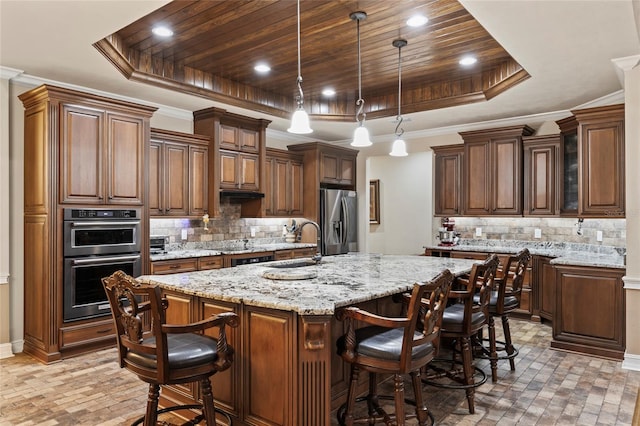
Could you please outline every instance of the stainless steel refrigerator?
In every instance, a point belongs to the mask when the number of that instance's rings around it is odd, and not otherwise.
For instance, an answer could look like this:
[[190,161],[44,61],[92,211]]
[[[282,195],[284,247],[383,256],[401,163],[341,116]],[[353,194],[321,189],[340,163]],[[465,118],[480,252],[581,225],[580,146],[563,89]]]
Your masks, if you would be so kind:
[[320,189],[320,214],[321,240],[321,255],[330,255],[343,254],[349,252],[357,251],[357,197],[355,191],[328,189]]

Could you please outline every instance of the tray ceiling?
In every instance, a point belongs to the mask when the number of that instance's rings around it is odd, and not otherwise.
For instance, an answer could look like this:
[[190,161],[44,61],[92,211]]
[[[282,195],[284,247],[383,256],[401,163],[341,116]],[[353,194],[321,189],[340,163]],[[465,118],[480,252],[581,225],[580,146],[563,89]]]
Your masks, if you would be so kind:
[[[301,0],[301,58],[305,109],[317,119],[344,121],[353,121],[357,96],[357,23],[349,18],[350,13],[361,10],[367,13],[367,19],[360,23],[362,70],[362,90],[367,118],[391,117],[397,115],[398,71],[398,49],[391,46],[394,39],[405,38],[409,43],[402,51],[402,114],[423,111],[488,100],[528,78],[528,74],[456,0],[407,1],[372,0],[356,1]],[[296,2],[289,0],[222,0],[218,1],[173,1],[93,44],[128,79],[178,91],[280,117],[288,117],[295,108],[297,65],[297,35]],[[410,28],[405,21],[416,12],[427,16],[429,21],[424,27]],[[169,38],[161,38],[151,33],[152,27],[159,23],[169,26],[175,34]],[[468,54],[475,55],[479,62],[466,68],[458,64],[460,58]],[[271,73],[258,75],[253,68],[258,61],[271,65]],[[337,94],[330,99],[320,93],[327,87],[333,88]]]

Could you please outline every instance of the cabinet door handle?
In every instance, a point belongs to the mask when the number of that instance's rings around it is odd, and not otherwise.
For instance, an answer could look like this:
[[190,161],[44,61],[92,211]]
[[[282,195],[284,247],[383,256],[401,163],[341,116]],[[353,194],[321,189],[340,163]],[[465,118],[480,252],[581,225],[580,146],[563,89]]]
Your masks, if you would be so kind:
[[179,265],[170,265],[169,268],[172,269],[177,269],[181,266]]
[[110,332],[112,330],[109,328],[107,329],[99,330],[95,333],[100,334],[105,334]]

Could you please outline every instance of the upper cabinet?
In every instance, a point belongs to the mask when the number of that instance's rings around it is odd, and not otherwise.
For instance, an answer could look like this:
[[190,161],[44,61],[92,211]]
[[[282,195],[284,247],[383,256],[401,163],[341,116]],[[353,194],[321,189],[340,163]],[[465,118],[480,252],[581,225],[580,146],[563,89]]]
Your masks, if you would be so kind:
[[267,216],[301,216],[303,212],[303,165],[302,156],[285,151],[271,148],[267,148],[266,167],[266,173],[265,208]]
[[116,204],[143,205],[145,135],[148,135],[148,119],[104,107],[98,104],[69,102],[63,101],[59,103],[60,115],[60,203],[69,204]]
[[[208,173],[208,201],[209,207],[208,211],[211,216],[217,216],[219,212],[221,190],[228,190],[265,193],[266,128],[270,124],[269,120],[251,118],[231,113],[219,108],[209,108],[194,112],[194,133],[210,137]],[[262,198],[243,199],[241,216],[246,217],[265,217],[265,209]]]
[[308,219],[318,221],[319,217],[319,188],[334,188],[352,190],[356,190],[356,161],[359,151],[354,149],[339,147],[327,143],[317,142],[288,145],[289,151],[299,154],[302,158],[304,166],[303,173],[304,184],[303,195],[303,216]]
[[563,214],[576,214],[581,217],[624,217],[625,213],[624,126],[624,104],[571,111],[574,116],[558,121],[562,136],[562,172],[564,180],[562,199]]
[[522,189],[523,185],[522,148],[522,137],[533,134],[533,129],[528,126],[517,126],[460,133],[464,141],[463,170],[463,214],[471,216],[500,215],[521,215],[523,203]]
[[207,212],[208,189],[208,137],[156,129],[152,129],[149,156],[149,211],[151,216],[200,216]]
[[456,145],[432,147],[435,155],[435,174],[434,178],[435,204],[435,216],[459,216],[462,212],[461,208],[462,200],[462,171],[464,147],[462,144]]
[[528,216],[557,216],[560,210],[560,169],[559,165],[560,151],[560,135],[533,136],[523,137],[524,161],[524,206],[523,215]]

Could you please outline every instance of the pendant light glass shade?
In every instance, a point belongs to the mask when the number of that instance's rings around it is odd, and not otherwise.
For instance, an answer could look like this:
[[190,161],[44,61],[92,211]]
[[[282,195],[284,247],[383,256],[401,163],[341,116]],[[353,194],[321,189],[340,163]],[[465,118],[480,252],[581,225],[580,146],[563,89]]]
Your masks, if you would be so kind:
[[361,83],[361,66],[360,43],[360,21],[366,19],[367,15],[364,11],[361,11],[350,13],[350,19],[357,21],[357,49],[358,71],[358,99],[356,103],[358,110],[356,114],[356,121],[359,123],[354,132],[354,138],[350,146],[359,147],[367,147],[373,145],[370,139],[368,130],[364,126],[364,122],[366,118],[366,113],[364,113],[364,99],[362,98]]
[[352,143],[351,141],[351,146],[358,147],[365,147],[373,145],[370,140],[369,133],[366,127],[365,128],[361,122],[361,125],[356,128],[354,132],[354,137]]
[[395,141],[393,142],[392,149],[388,155],[398,157],[407,156],[406,146],[405,141],[401,138],[405,130],[401,126],[403,119],[401,113],[401,106],[402,102],[401,97],[401,80],[402,72],[401,49],[407,45],[407,41],[404,39],[396,39],[391,44],[398,49],[398,108],[397,123],[395,131],[396,137]]
[[291,133],[298,134],[308,134],[314,132],[310,127],[308,115],[304,109],[300,106],[292,115],[291,124],[287,131]]
[[297,97],[297,110],[292,114],[291,124],[287,131],[296,134],[307,134],[312,133],[309,123],[309,118],[303,106],[304,97],[302,89],[302,84],[300,50],[300,0],[297,0],[297,46],[298,76],[296,81],[299,94]]
[[400,157],[404,156],[408,156],[408,154],[406,150],[406,146],[405,141],[399,138],[393,142],[391,153],[390,151],[389,155],[391,156]]

